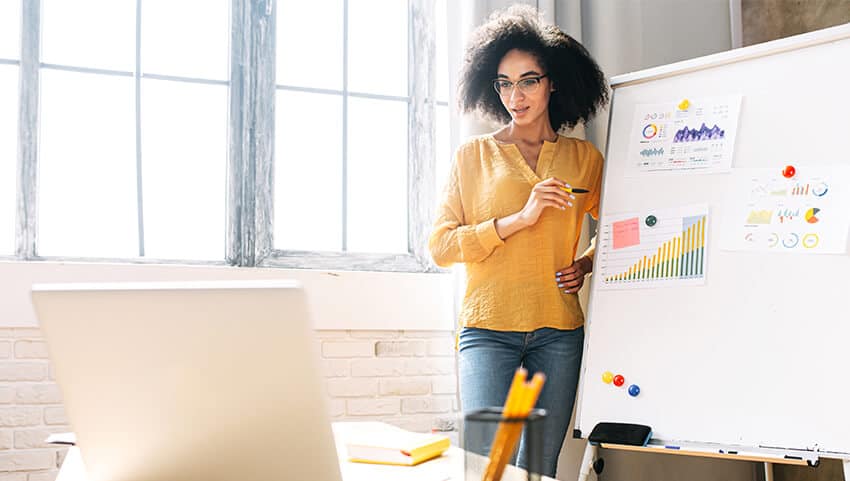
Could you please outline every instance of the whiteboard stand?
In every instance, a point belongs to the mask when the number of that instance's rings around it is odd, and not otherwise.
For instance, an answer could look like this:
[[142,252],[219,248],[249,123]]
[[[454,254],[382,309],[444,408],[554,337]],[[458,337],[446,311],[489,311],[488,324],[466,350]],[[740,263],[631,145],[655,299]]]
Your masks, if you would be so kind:
[[[578,481],[587,481],[591,471],[593,470],[594,465],[597,455],[597,446],[588,442],[586,446],[582,462],[581,463],[580,472]],[[845,463],[845,472],[846,472],[849,464]]]
[[764,471],[765,481],[774,481],[773,464],[772,462],[764,462]]
[[847,459],[843,460],[843,468],[845,481],[850,480],[850,459]]

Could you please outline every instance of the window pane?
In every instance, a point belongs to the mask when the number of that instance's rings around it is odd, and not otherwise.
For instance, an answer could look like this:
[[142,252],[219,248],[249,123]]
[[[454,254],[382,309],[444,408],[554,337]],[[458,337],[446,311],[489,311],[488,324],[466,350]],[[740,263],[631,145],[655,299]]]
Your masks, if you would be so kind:
[[282,85],[342,90],[343,45],[343,0],[314,0],[307,2],[300,0],[279,0],[277,8],[277,70],[276,83]]
[[435,114],[436,116],[436,133],[435,137],[436,145],[436,191],[438,200],[446,183],[453,161],[450,144],[449,125],[449,108],[446,106],[437,106]]
[[0,2],[0,58],[11,59],[18,59],[20,54],[19,52],[20,44],[20,12],[21,0],[5,0]]
[[342,251],[342,96],[281,91],[277,93],[276,115],[274,248],[286,250]]
[[142,154],[145,245],[145,256],[153,258],[220,260],[224,258],[225,249],[227,121],[228,93],[226,86],[151,80],[142,80]]
[[42,61],[46,63],[128,71],[133,71],[135,63],[135,18],[136,0],[42,0]]
[[16,168],[17,144],[18,85],[18,67],[0,64],[0,255],[12,255],[15,250]]
[[142,5],[142,49],[141,60],[143,73],[223,80],[229,79],[229,53],[230,17],[229,0],[143,0]]
[[436,45],[436,65],[435,69],[437,77],[436,80],[436,90],[437,100],[445,102],[449,100],[449,72],[447,48],[448,25],[447,14],[447,0],[436,0],[436,21],[434,26]]
[[39,169],[39,254],[48,256],[131,257],[138,254],[136,177],[134,122],[134,80],[129,78],[47,70],[42,70],[41,111]]
[[348,190],[347,195],[348,217],[348,250],[354,252],[391,253],[408,253],[408,234],[407,168],[408,164],[407,139],[408,108],[405,102],[350,98],[349,103],[348,129]]
[[348,62],[350,91],[399,96],[408,96],[408,2],[403,0],[349,0],[349,35],[348,39],[349,51]]

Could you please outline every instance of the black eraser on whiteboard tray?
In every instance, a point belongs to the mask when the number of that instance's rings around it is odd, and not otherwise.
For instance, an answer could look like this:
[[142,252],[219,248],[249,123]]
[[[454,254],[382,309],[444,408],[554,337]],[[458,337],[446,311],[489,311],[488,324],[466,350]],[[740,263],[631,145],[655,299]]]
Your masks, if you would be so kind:
[[589,443],[596,445],[604,443],[625,445],[644,446],[648,443],[651,437],[652,431],[649,426],[636,424],[608,422],[601,422],[594,427],[588,438]]

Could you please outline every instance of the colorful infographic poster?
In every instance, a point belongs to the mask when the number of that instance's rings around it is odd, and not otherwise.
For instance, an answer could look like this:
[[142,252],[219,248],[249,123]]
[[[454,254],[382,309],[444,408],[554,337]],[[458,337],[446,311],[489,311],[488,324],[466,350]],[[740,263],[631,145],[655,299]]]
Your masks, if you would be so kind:
[[629,164],[628,175],[635,176],[648,173],[685,171],[691,173],[728,172],[731,168],[741,101],[741,95],[709,98],[683,99],[676,102],[653,104],[637,104],[629,144]]
[[674,208],[658,209],[637,213],[624,213],[603,218],[599,226],[594,271],[600,277],[599,288],[607,289],[653,288],[704,284],[705,280],[708,224],[708,205],[701,204]]
[[784,178],[780,168],[734,169],[724,223],[723,248],[727,250],[807,254],[839,254],[847,252],[848,229],[850,225],[850,196],[848,192],[850,169],[843,167],[818,167],[798,166],[793,178]]

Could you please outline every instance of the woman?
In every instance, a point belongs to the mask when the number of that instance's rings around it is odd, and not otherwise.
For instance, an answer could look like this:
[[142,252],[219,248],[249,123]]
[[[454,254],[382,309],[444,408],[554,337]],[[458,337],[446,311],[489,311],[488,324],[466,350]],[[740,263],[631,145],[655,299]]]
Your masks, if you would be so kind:
[[[465,262],[468,283],[461,311],[458,346],[461,402],[463,410],[503,405],[515,370],[522,365],[531,374],[542,371],[548,378],[536,406],[549,411],[543,449],[543,472],[553,477],[573,407],[583,347],[583,314],[576,294],[593,265],[593,247],[574,258],[585,213],[597,218],[602,168],[602,155],[588,142],[558,135],[558,130],[587,121],[608,101],[606,78],[583,46],[554,26],[543,24],[534,8],[514,7],[495,14],[472,35],[461,74],[459,97],[462,111],[477,111],[506,124],[496,132],[471,139],[458,149],[429,245],[434,261],[441,266]],[[521,440],[519,465],[525,467]],[[583,193],[568,193],[571,188],[588,189]]]

